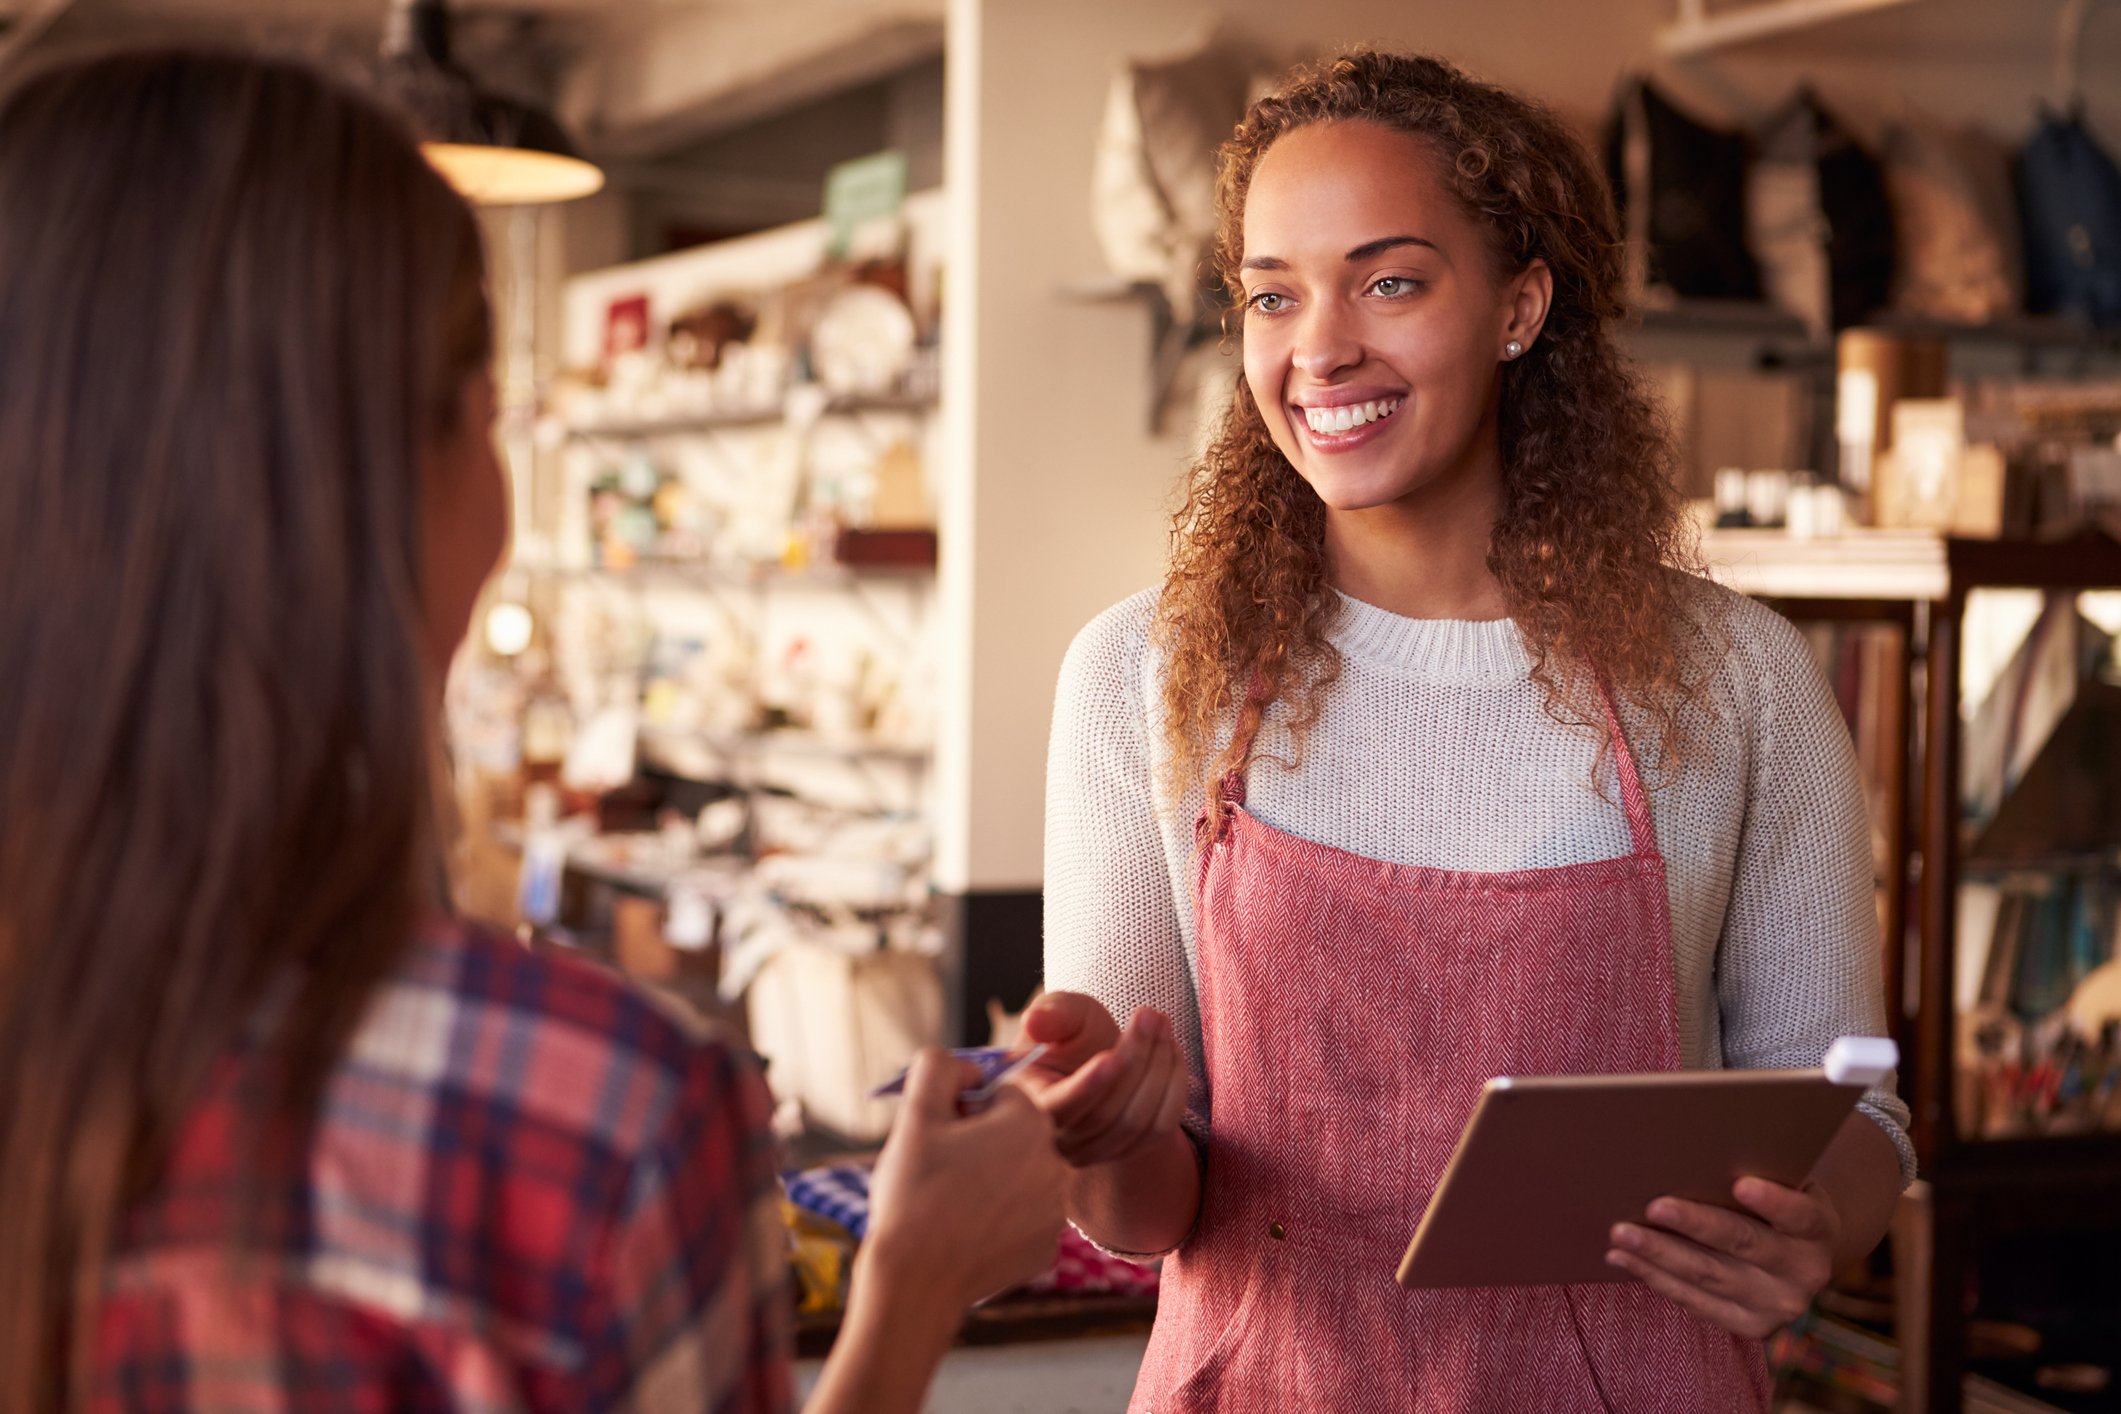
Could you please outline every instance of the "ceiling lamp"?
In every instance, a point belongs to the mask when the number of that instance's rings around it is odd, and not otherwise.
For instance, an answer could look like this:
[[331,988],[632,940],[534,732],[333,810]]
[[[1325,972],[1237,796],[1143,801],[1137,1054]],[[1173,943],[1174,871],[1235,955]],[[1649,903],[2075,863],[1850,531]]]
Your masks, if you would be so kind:
[[382,79],[386,90],[409,115],[421,137],[424,155],[464,197],[480,205],[526,205],[565,201],[593,194],[605,184],[603,171],[579,155],[556,120],[546,111],[479,88],[451,57],[448,18],[443,0],[394,0],[382,46]]

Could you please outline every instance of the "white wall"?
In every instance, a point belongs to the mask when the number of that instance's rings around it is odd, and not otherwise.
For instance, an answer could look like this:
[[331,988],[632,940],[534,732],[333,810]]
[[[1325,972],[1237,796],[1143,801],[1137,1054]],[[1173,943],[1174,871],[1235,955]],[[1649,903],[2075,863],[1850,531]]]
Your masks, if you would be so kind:
[[[1283,61],[1354,43],[1432,51],[1545,100],[1586,132],[1594,131],[1624,70],[1652,68],[1681,101],[1730,119],[1770,110],[1806,75],[1863,130],[1898,92],[1952,121],[1981,123],[2002,137],[2021,137],[2050,82],[2058,1],[1932,0],[1692,63],[1656,64],[1653,34],[1673,13],[1669,0],[1490,0],[1474,6],[1435,0],[1224,0],[950,1],[947,151],[953,193],[949,419],[955,484],[946,544],[971,553],[953,601],[962,620],[956,729],[964,734],[963,759],[945,773],[940,883],[952,889],[1018,889],[1039,883],[1044,750],[1054,675],[1071,634],[1098,610],[1159,577],[1166,513],[1186,456],[1184,429],[1151,438],[1141,413],[1147,364],[1147,316],[1132,306],[1071,303],[1058,287],[1104,270],[1087,216],[1093,142],[1110,72],[1119,59],[1177,54],[1216,34]],[[2121,13],[2093,14],[2082,57],[2093,124],[2114,132],[2121,105]]]

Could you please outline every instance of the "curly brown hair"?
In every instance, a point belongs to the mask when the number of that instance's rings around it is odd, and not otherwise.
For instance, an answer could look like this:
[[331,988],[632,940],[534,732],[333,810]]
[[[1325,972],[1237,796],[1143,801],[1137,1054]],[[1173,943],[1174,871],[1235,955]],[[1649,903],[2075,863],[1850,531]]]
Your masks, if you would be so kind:
[[[1486,226],[1497,267],[1511,274],[1544,259],[1554,287],[1542,334],[1522,357],[1503,366],[1499,421],[1503,497],[1486,561],[1526,642],[1552,717],[1606,735],[1596,678],[1651,716],[1656,764],[1674,765],[1687,749],[1686,707],[1704,697],[1683,649],[1686,592],[1701,564],[1672,473],[1675,456],[1667,425],[1648,387],[1612,342],[1611,325],[1625,313],[1623,252],[1608,187],[1581,145],[1549,110],[1432,58],[1358,51],[1297,70],[1276,92],[1255,102],[1219,155],[1216,273],[1241,307],[1242,218],[1253,173],[1278,138],[1309,125],[1354,120],[1381,124],[1425,140],[1463,208]],[[1285,698],[1297,752],[1342,664],[1328,636],[1340,608],[1327,571],[1324,504],[1277,448],[1241,373],[1231,409],[1189,476],[1153,630],[1166,664],[1162,689],[1173,794],[1239,768],[1267,705]],[[1214,744],[1235,713],[1237,730],[1218,754]]]

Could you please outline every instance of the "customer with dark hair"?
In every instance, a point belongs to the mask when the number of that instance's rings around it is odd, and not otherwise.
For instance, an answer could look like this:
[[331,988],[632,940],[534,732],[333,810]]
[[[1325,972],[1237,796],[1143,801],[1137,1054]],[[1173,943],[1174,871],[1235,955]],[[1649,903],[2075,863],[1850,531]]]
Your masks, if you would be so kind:
[[[150,51],[66,64],[16,84],[0,102],[0,860],[0,1414],[127,1409],[785,1409],[792,1405],[784,1247],[763,1083],[747,1057],[598,969],[535,953],[441,917],[432,898],[430,760],[445,669],[506,535],[480,236],[472,214],[379,109],[296,66],[238,57]],[[1053,1247],[1061,1172],[1047,1120],[1013,1090],[982,1116],[958,1117],[956,1070],[928,1053],[876,1178],[876,1215],[842,1338],[811,1408],[911,1411],[968,1301],[1036,1271]]]

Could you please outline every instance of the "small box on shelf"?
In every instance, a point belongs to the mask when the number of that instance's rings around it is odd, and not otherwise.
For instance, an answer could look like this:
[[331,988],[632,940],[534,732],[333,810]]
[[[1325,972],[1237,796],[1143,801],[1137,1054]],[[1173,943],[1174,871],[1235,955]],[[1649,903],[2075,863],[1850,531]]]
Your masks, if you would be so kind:
[[841,528],[835,537],[834,558],[839,564],[853,568],[875,567],[890,568],[933,568],[938,561],[938,534],[933,528]]

